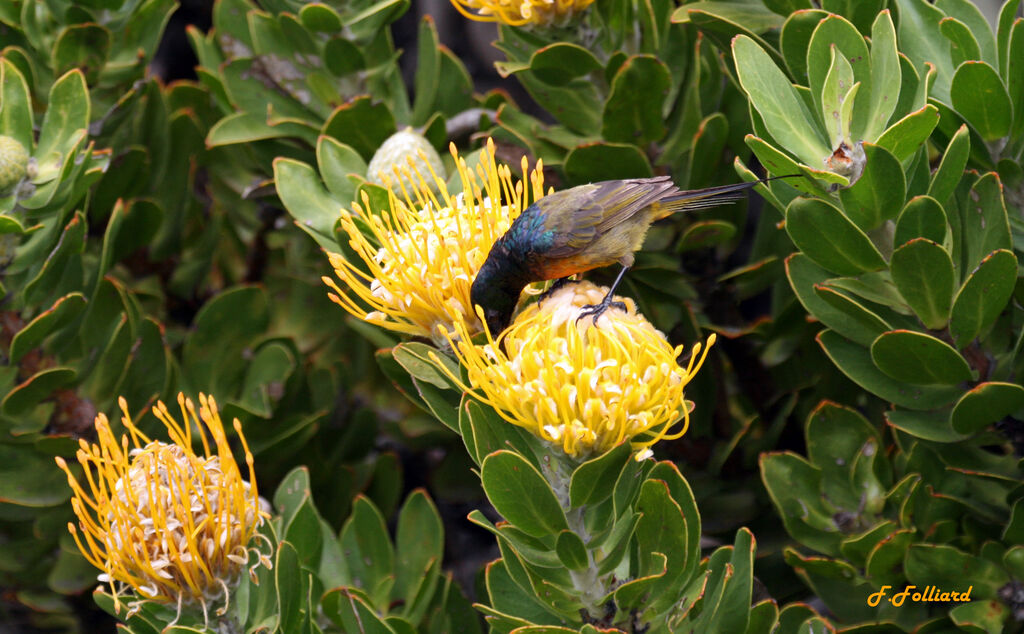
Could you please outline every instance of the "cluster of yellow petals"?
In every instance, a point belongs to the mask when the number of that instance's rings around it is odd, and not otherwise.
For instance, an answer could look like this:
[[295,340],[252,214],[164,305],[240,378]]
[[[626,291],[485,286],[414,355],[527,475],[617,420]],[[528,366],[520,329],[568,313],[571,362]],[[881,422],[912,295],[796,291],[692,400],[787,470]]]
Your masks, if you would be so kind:
[[452,0],[452,3],[458,11],[468,18],[479,21],[498,22],[513,26],[535,25],[540,26],[560,26],[568,22],[577,14],[588,8],[595,0]]
[[[133,612],[146,600],[178,605],[179,615],[183,606],[200,606],[206,616],[209,603],[220,603],[219,615],[227,610],[230,591],[254,552],[258,561],[247,570],[255,582],[255,567],[272,565],[268,555],[250,544],[269,514],[261,505],[253,472],[253,458],[236,419],[233,424],[245,452],[249,480],[244,480],[231,451],[214,399],[201,394],[198,416],[192,400],[178,395],[183,421],[179,424],[161,401],[151,410],[167,428],[171,443],[151,440],[132,423],[125,400],[119,398],[123,425],[130,434],[116,438],[105,415],[100,414],[95,421],[97,444],[81,441],[76,458],[83,468],[83,476],[77,479],[63,459],[56,458],[58,466],[66,472],[73,494],[72,505],[80,526],[67,525],[84,556],[103,572],[98,580],[110,583],[117,606],[120,593],[131,587],[140,599],[128,604]],[[197,429],[203,455],[193,452],[193,425]]]
[[[625,298],[626,311],[611,307],[594,322],[589,315],[578,320],[582,306],[599,303],[609,289],[585,281],[560,288],[543,300],[527,306],[495,341],[488,332],[486,345],[474,345],[464,330],[455,330],[451,347],[467,371],[470,385],[462,388],[491,407],[508,422],[527,429],[539,437],[557,445],[568,455],[579,459],[606,451],[628,440],[645,458],[654,442],[681,437],[687,431],[692,403],[684,400],[684,388],[700,368],[715,338],[712,334],[702,352],[700,342],[693,347],[687,367],[677,365],[684,347],[671,347],[664,335],[636,311],[633,301]],[[682,418],[682,424],[675,431],[671,429]]]
[[[410,160],[412,188],[408,189],[399,181],[388,186],[388,209],[371,209],[368,196],[350,212],[343,209],[341,224],[358,259],[354,262],[339,254],[329,253],[330,262],[343,286],[328,277],[321,278],[334,291],[329,297],[356,317],[400,333],[431,338],[441,344],[439,325],[448,331],[463,323],[471,334],[483,330],[470,301],[470,287],[494,242],[505,232],[520,213],[543,194],[542,164],[539,160],[531,174],[529,189],[520,181],[514,182],[509,166],[496,164],[494,144],[489,139],[474,171],[451,145],[462,186],[462,193],[451,197],[443,180],[430,168],[430,182]],[[529,171],[525,156],[521,165],[524,176]]]

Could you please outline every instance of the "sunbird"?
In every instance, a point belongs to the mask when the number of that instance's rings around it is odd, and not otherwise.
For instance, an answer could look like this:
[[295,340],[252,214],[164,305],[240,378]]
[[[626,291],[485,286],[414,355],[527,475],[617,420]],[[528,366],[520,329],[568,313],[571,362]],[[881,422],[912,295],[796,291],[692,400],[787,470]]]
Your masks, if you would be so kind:
[[530,283],[547,280],[565,280],[572,275],[619,262],[622,268],[607,294],[599,304],[583,306],[578,319],[589,315],[595,320],[612,305],[625,310],[621,302],[611,302],[615,289],[634,262],[634,253],[641,247],[648,229],[652,223],[679,211],[712,207],[741,199],[744,191],[771,179],[685,191],[678,188],[667,175],[650,178],[612,180],[582,185],[544,196],[528,207],[493,245],[471,287],[471,301],[482,308],[487,326],[494,337],[508,326],[522,290]]

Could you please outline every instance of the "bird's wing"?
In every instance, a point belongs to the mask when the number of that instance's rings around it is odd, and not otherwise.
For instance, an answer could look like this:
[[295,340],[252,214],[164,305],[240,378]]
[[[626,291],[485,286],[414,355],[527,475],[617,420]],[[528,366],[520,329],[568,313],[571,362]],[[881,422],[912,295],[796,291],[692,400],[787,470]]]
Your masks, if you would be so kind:
[[606,181],[565,191],[566,199],[556,201],[558,213],[550,213],[549,226],[555,233],[550,247],[544,250],[543,255],[555,258],[568,257],[578,254],[599,236],[613,227],[625,221],[671,192],[678,191],[668,176],[654,178]]

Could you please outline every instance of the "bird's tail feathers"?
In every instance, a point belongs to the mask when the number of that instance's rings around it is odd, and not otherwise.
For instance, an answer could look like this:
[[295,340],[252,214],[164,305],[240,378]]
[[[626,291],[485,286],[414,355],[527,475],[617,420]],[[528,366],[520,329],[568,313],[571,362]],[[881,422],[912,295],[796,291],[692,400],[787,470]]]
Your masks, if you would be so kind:
[[659,219],[683,210],[704,209],[735,202],[744,198],[746,191],[760,184],[780,178],[788,178],[801,175],[785,175],[760,179],[756,181],[677,192],[660,199],[657,204],[656,218]]

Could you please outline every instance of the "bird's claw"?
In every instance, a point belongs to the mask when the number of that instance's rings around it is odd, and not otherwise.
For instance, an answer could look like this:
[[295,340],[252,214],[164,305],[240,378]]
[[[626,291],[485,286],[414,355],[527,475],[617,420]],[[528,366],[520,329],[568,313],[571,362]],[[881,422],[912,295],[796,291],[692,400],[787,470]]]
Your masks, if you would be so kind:
[[592,316],[592,322],[596,327],[596,321],[604,312],[613,307],[626,312],[627,308],[625,303],[620,301],[611,301],[611,296],[609,293],[600,303],[591,305],[586,305],[582,307],[575,323],[577,323],[586,316]]

